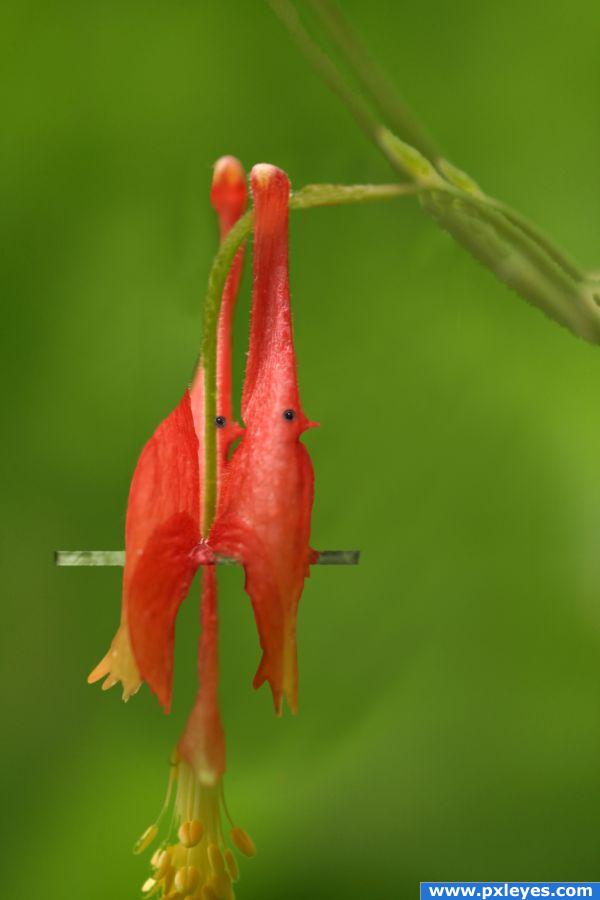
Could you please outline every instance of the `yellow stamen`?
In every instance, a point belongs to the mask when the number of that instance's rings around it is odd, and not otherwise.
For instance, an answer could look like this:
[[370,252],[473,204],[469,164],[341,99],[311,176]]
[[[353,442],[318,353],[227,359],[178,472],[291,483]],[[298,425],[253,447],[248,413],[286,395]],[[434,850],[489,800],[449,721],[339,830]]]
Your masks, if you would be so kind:
[[233,853],[230,849],[226,849],[224,856],[226,864],[230,876],[233,882],[239,881],[239,869],[235,858]]
[[209,880],[208,885],[214,892],[218,899],[219,900],[233,900],[233,892],[230,877],[225,873],[221,876],[214,876]]
[[142,892],[147,893],[151,891],[156,885],[156,880],[153,878],[148,878],[142,886]]
[[196,866],[185,866],[179,869],[176,874],[174,884],[177,891],[183,896],[191,894],[195,891],[200,881],[200,873]]
[[163,877],[164,883],[164,893],[167,894],[170,892],[177,871],[175,867],[171,865],[169,865]]
[[233,853],[224,840],[221,816],[227,816],[232,825],[231,843],[247,856],[253,856],[256,851],[253,841],[243,829],[235,827],[226,808],[222,782],[209,787],[204,784],[198,772],[185,759],[171,758],[169,787],[160,817],[142,836],[135,847],[138,853],[155,838],[158,827],[173,805],[174,825],[177,830],[175,839],[166,844],[164,840],[152,856],[153,875],[146,884],[144,900],[155,896],[164,900],[234,900],[233,883],[239,879],[239,869]]
[[219,877],[225,875],[225,863],[220,848],[215,844],[209,845],[207,850],[209,861],[215,875]]
[[154,878],[158,880],[164,879],[170,869],[171,853],[170,848],[164,851],[161,851],[156,867]]
[[152,824],[145,830],[136,843],[133,850],[134,854],[140,854],[151,844],[156,837],[158,832],[158,828],[156,824]]
[[252,857],[256,855],[256,848],[254,843],[248,834],[242,828],[234,827],[231,831],[231,838],[236,847],[245,855],[248,857]]
[[204,833],[204,827],[200,821],[196,819],[184,822],[180,827],[178,833],[179,840],[183,846],[189,849],[197,845],[200,841]]

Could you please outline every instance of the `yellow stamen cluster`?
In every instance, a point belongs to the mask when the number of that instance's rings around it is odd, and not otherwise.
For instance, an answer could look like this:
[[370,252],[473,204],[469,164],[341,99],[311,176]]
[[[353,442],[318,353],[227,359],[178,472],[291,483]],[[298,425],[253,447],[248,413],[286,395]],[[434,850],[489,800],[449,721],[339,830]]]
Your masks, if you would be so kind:
[[[172,840],[170,834],[150,860],[154,871],[141,888],[145,896],[176,900],[234,900],[233,883],[239,879],[239,869],[232,850],[225,843],[222,816],[230,817],[224,802],[222,779],[210,787],[200,782],[190,764],[182,760],[175,760],[173,766],[166,800],[159,820],[168,811],[173,784],[177,781],[175,812],[179,825],[176,839]],[[254,843],[245,831],[232,825],[231,842],[243,855],[252,856],[256,853]],[[144,832],[134,848],[138,853],[146,849],[158,834],[158,821]]]

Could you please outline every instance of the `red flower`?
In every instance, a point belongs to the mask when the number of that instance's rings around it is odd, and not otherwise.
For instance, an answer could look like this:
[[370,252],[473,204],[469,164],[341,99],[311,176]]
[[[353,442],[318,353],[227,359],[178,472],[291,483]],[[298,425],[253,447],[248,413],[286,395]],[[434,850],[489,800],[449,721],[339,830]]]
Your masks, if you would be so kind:
[[[208,900],[233,900],[233,883],[238,877],[238,867],[232,851],[224,841],[223,814],[230,818],[224,801],[223,776],[225,769],[225,740],[219,707],[218,691],[219,685],[217,583],[215,566],[208,565],[202,572],[201,632],[198,650],[198,690],[193,708],[173,759],[166,800],[157,821],[144,832],[136,848],[139,853],[152,842],[158,833],[161,818],[169,812],[175,785],[174,816],[178,826],[176,839],[170,833],[152,858],[153,873],[143,886],[144,892],[162,897],[192,896]],[[221,484],[226,473],[228,451],[242,430],[231,418],[231,329],[233,310],[241,272],[243,250],[235,258],[223,293],[217,343],[217,485]],[[216,165],[211,198],[219,217],[222,238],[241,214],[246,204],[246,188],[244,174],[239,163],[231,157],[225,157]],[[204,373],[200,363],[191,392],[191,405],[198,441],[197,463],[200,489],[203,483],[204,461]],[[254,844],[245,831],[234,826],[231,820],[231,843],[246,856],[254,856]],[[195,544],[191,556],[195,567],[201,555]],[[205,533],[204,525],[197,534]]]
[[[199,564],[208,562],[213,551],[238,558],[246,570],[246,588],[253,604],[263,655],[253,685],[269,681],[278,715],[285,697],[293,712],[297,707],[296,617],[298,603],[313,554],[308,544],[313,496],[313,467],[299,436],[312,425],[301,410],[292,335],[288,267],[288,208],[290,185],[284,171],[262,164],[253,169],[251,179],[255,205],[254,275],[250,346],[242,403],[245,432],[232,419],[231,384],[231,327],[244,250],[237,253],[223,292],[217,343],[217,515],[211,531],[202,519],[205,460],[205,400],[203,368],[200,364],[190,390],[145,446],[133,477],[128,506],[121,625],[109,652],[89,677],[90,682],[105,676],[104,689],[122,680],[125,700],[145,680],[167,712],[171,701],[175,618]],[[216,569],[206,564],[202,574],[201,634],[198,657],[199,685],[195,703],[173,759],[167,797],[160,815],[137,843],[138,853],[153,841],[174,797],[177,839],[169,835],[152,858],[153,872],[143,891],[163,897],[193,896],[194,900],[231,900],[238,867],[224,837],[223,815],[229,817],[231,842],[245,855],[254,855],[254,845],[246,833],[233,825],[224,802],[225,742],[218,701],[218,618]],[[237,161],[227,156],[216,165],[211,198],[219,216],[222,238],[246,208],[246,190],[243,170]],[[242,441],[229,462],[230,446],[242,434]]]
[[[171,700],[175,618],[198,566],[200,540],[205,530],[201,521],[204,464],[204,380],[201,360],[192,386],[178,406],[157,429],[140,456],[132,482],[127,513],[126,546],[121,625],[107,655],[89,676],[91,682],[105,676],[104,689],[122,680],[125,700],[146,680],[168,713]],[[157,837],[160,822],[173,803],[178,828],[176,841],[169,835],[152,857],[153,875],[144,883],[143,891],[165,897],[201,896],[205,900],[233,900],[232,884],[238,877],[237,863],[223,836],[222,815],[225,810],[222,778],[225,770],[225,741],[218,701],[218,623],[216,567],[207,565],[202,574],[201,633],[198,656],[199,685],[196,700],[173,760],[167,796],[159,817],[143,834],[135,848],[140,853]],[[217,363],[217,485],[222,482],[227,465],[228,450],[242,431],[231,418],[231,325],[243,259],[243,248],[235,257],[223,294],[218,332]],[[210,198],[218,214],[222,238],[244,211],[246,203],[245,175],[240,163],[232,157],[225,157],[216,164]],[[252,856],[256,850],[248,834],[231,823],[231,841],[244,855]]]
[[[187,594],[197,567],[195,552],[201,537],[202,486],[204,465],[203,372],[200,364],[190,392],[186,391],[178,406],[157,429],[142,451],[131,483],[126,520],[126,559],[123,580],[121,624],[107,654],[87,678],[90,683],[105,677],[102,689],[108,689],[121,680],[125,701],[138,690],[142,680],[147,683],[167,713],[171,702],[175,620],[181,603]],[[219,466],[222,475],[230,445],[240,433],[239,427],[231,421],[231,323],[243,259],[243,249],[235,258],[223,295],[219,331],[218,393],[225,425],[218,431]],[[246,202],[245,175],[239,162],[230,156],[216,163],[211,198],[219,217],[222,236],[244,212]]]
[[255,210],[255,226],[253,268],[254,274],[250,344],[242,404],[245,433],[231,461],[221,503],[209,540],[215,552],[236,557],[245,565],[246,589],[252,601],[263,654],[253,685],[257,688],[267,680],[272,690],[276,712],[280,715],[284,695],[293,713],[297,710],[297,669],[296,628],[297,608],[313,553],[309,546],[310,523],[313,498],[313,470],[307,450],[299,439],[302,432],[313,425],[304,415],[300,403],[291,320],[288,265],[288,208],[290,184],[285,172],[269,165],[256,165],[250,173]]

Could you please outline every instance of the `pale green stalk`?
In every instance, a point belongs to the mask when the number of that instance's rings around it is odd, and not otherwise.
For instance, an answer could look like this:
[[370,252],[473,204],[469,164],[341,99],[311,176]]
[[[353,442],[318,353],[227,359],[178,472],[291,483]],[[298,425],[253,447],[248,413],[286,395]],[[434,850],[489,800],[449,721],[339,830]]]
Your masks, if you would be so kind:
[[[425,211],[458,242],[502,281],[574,334],[593,343],[600,343],[600,281],[582,270],[535,225],[506,205],[482,192],[472,179],[441,156],[422,128],[371,61],[347,25],[335,0],[310,0],[311,5],[348,69],[367,92],[399,137],[382,126],[373,128],[372,115],[367,119],[369,127],[363,128],[398,172],[420,186],[420,201]],[[323,79],[339,96],[356,118],[355,97],[338,70],[303,27],[290,0],[268,0]],[[361,100],[361,112],[366,104]]]
[[378,139],[389,159],[395,159],[396,168],[421,187],[420,198],[423,209],[480,262],[491,270],[498,278],[555,321],[571,330],[576,335],[595,344],[600,343],[600,313],[598,285],[584,273],[536,227],[505,205],[485,195],[467,175],[442,159],[437,169],[416,150],[382,127]]

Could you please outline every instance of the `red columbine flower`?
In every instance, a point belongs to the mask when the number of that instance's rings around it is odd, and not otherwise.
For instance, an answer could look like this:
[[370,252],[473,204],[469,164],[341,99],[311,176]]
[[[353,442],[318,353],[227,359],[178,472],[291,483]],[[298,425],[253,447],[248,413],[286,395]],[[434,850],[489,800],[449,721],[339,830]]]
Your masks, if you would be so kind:
[[[241,431],[231,418],[231,322],[244,251],[236,255],[223,295],[217,346],[218,503],[216,520],[209,536],[211,550],[237,557],[245,565],[247,590],[252,602],[264,654],[253,684],[270,683],[278,714],[285,696],[293,712],[297,707],[296,615],[298,603],[313,553],[308,546],[313,495],[313,473],[308,453],[298,438],[311,424],[301,410],[291,326],[287,246],[289,183],[284,171],[262,164],[253,169],[251,178],[255,207],[254,278],[250,346],[242,405],[246,428],[240,445],[228,463],[228,450]],[[146,445],[136,468],[129,497],[121,625],[108,654],[90,676],[91,682],[105,676],[104,688],[122,680],[125,700],[145,680],[168,712],[171,699],[175,618],[200,561],[208,559],[204,540],[209,523],[202,522],[202,492],[204,480],[204,375],[200,365],[191,389]],[[203,570],[202,626],[198,660],[199,686],[195,703],[174,757],[165,804],[157,821],[147,829],[135,848],[140,853],[157,837],[162,818],[174,802],[177,837],[170,830],[152,859],[154,873],[144,886],[144,892],[173,900],[188,896],[194,900],[231,900],[238,867],[223,834],[223,814],[229,818],[224,801],[225,742],[218,702],[218,620],[216,570],[210,565]],[[241,214],[246,202],[244,175],[238,162],[227,157],[216,165],[211,198],[219,216],[222,237]],[[251,839],[230,820],[230,842],[247,855],[255,854]]]
[[210,537],[213,550],[238,558],[246,569],[246,590],[252,601],[263,654],[254,682],[256,689],[267,680],[272,690],[276,712],[280,715],[284,695],[292,711],[297,711],[297,669],[296,628],[297,608],[312,557],[309,540],[313,492],[313,470],[307,450],[299,439],[302,432],[314,424],[305,417],[300,404],[291,321],[288,264],[288,209],[290,184],[285,172],[270,165],[256,165],[250,174],[255,210],[253,271],[254,275],[250,343],[242,405],[245,433],[231,461],[221,503]]
[[[204,530],[201,520],[204,461],[204,381],[201,363],[191,388],[171,415],[161,424],[142,452],[132,482],[127,513],[126,548],[121,625],[108,654],[89,677],[90,682],[106,676],[105,689],[122,680],[125,700],[145,680],[168,712],[171,696],[175,618],[199,563],[198,546]],[[156,839],[163,816],[174,803],[176,836],[169,831],[152,859],[153,874],[144,885],[145,893],[172,898],[187,896],[201,900],[230,900],[233,896],[232,884],[237,878],[237,863],[225,841],[221,813],[228,815],[224,802],[225,742],[218,702],[218,622],[216,569],[212,566],[204,568],[202,580],[201,632],[198,660],[199,687],[193,709],[173,759],[166,800],[158,820],[145,831],[135,848],[140,853]],[[218,484],[224,475],[230,446],[242,430],[231,418],[231,325],[243,259],[243,248],[235,257],[223,294],[218,332],[217,371]],[[246,204],[245,176],[239,161],[227,156],[216,164],[210,198],[218,214],[222,238],[243,212]],[[231,822],[230,841],[243,853],[250,856],[256,851],[250,837]]]
[[[108,652],[87,678],[90,683],[104,678],[103,689],[108,689],[121,680],[125,701],[138,690],[142,680],[147,683],[167,713],[171,703],[175,620],[181,603],[187,594],[197,567],[194,551],[200,541],[204,460],[204,404],[203,371],[200,363],[191,390],[186,391],[178,406],[157,429],[142,451],[131,483],[126,520],[126,557],[123,581],[121,624]],[[218,393],[220,408],[216,424],[219,429],[218,449],[219,453],[218,474],[222,476],[229,448],[240,432],[239,426],[231,420],[231,324],[243,260],[242,248],[236,256],[223,293],[218,340]],[[245,175],[240,163],[232,157],[223,157],[215,166],[211,198],[218,215],[222,237],[244,212],[246,204]]]

